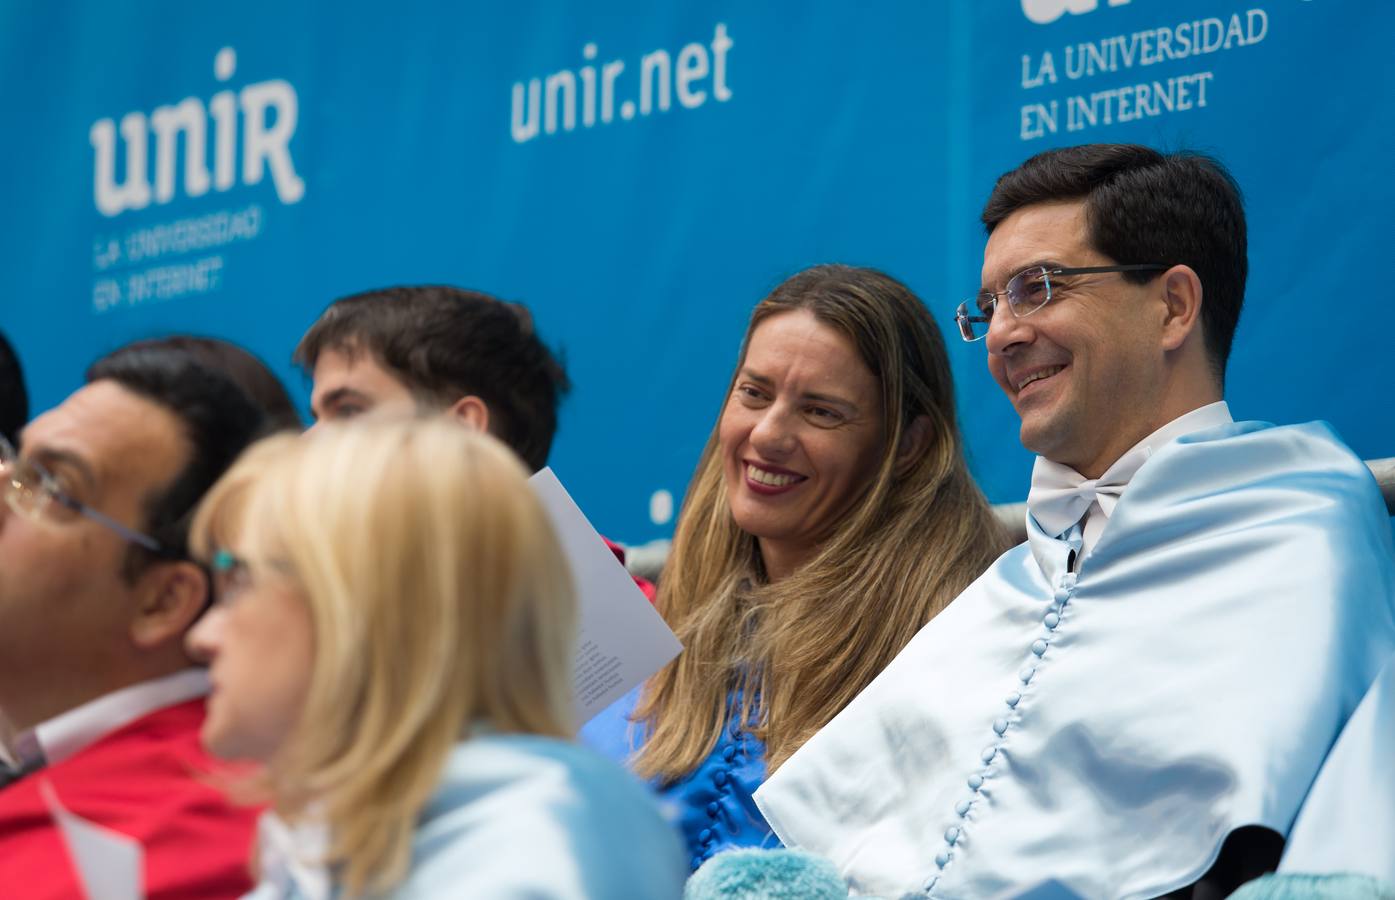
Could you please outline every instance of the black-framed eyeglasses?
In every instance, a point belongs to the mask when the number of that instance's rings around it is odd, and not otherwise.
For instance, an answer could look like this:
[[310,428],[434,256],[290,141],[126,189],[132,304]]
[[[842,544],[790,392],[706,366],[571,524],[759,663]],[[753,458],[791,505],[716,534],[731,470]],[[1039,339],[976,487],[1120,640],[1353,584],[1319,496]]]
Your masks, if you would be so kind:
[[1077,267],[1057,267],[1035,266],[1019,272],[1009,280],[1001,292],[983,291],[958,306],[955,318],[963,341],[973,342],[986,337],[999,297],[1006,297],[1011,314],[1018,318],[1029,316],[1050,302],[1053,292],[1052,277],[1142,271],[1164,271],[1170,266],[1159,264],[1130,264],[1120,265]]
[[127,526],[74,498],[62,490],[57,480],[39,463],[21,458],[5,438],[0,437],[0,489],[9,508],[17,514],[32,520],[41,520],[54,505],[80,514],[108,528],[125,540],[162,556],[172,555],[156,538]]

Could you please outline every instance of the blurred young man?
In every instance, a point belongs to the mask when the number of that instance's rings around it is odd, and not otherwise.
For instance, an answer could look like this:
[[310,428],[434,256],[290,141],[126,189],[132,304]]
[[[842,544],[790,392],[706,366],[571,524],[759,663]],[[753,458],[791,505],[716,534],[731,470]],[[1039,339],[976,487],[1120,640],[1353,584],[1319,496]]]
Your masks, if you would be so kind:
[[335,421],[380,411],[445,412],[476,428],[488,431],[506,443],[535,471],[545,466],[557,425],[557,407],[570,384],[563,369],[537,335],[527,308],[476,292],[444,286],[409,286],[366,292],[333,302],[303,337],[293,357],[313,378],[311,408],[316,421]]
[[[446,286],[403,286],[357,294],[332,303],[302,338],[293,360],[313,376],[311,410],[317,421],[343,420],[370,413],[417,412],[448,414],[470,427],[488,431],[511,447],[532,471],[545,467],[556,430],[558,405],[570,386],[565,370],[536,333],[530,312],[520,304],[505,302],[482,293]],[[652,602],[655,587],[642,579],[634,579]],[[623,549],[610,542],[611,548],[623,562]]]

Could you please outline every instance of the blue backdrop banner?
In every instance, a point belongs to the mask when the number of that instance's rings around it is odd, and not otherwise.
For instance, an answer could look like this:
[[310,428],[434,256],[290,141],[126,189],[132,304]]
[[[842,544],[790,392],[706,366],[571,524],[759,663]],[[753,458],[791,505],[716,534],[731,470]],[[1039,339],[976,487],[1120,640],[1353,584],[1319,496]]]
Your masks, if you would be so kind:
[[974,471],[995,502],[1025,497],[1031,458],[1017,443],[1017,418],[986,372],[983,346],[952,337],[954,304],[977,289],[984,236],[976,215],[997,176],[1043,148],[1092,141],[1127,141],[1219,155],[1247,193],[1252,274],[1227,386],[1234,415],[1283,422],[1328,418],[1362,456],[1395,456],[1385,345],[1395,311],[1381,296],[1395,186],[1386,171],[1395,136],[1395,6],[1346,0],[1003,0],[884,3],[865,8],[789,3],[440,3],[302,5],[254,0],[237,4],[98,3],[0,5],[0,113],[9,124],[0,145],[2,294],[0,325],[21,351],[36,411],[60,402],[95,356],[133,338],[184,330],[241,342],[270,362],[304,402],[306,382],[288,363],[293,345],[326,304],[340,295],[398,283],[449,282],[529,304],[546,341],[563,350],[574,383],[551,462],[602,531],[630,542],[664,535],[718,410],[750,308],[785,276],[814,263],[836,261],[880,267],[910,284],[938,317],[950,343]]

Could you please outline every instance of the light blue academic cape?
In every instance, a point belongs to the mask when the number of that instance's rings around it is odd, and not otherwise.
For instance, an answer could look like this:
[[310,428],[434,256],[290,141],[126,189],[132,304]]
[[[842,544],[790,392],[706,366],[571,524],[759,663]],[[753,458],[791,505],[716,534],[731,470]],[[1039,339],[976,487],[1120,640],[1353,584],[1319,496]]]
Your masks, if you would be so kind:
[[1395,888],[1395,659],[1391,660],[1364,698],[1327,759],[1296,821],[1278,871],[1282,873],[1328,874],[1351,873],[1367,875]]
[[1195,882],[1212,865],[1229,831],[1259,824],[1286,836],[1323,759],[1386,659],[1395,653],[1395,564],[1389,519],[1371,473],[1322,423],[1282,427],[1235,422],[1186,435],[1158,449],[1134,476],[1091,553],[1073,574],[1068,561],[1079,545],[1080,526],[1053,538],[1028,518],[1029,541],[1009,551],[922,631],[866,690],[787,761],[756,793],[756,802],[785,844],[827,857],[858,891],[892,897],[909,893],[948,898],[1010,897],[1045,883],[1085,897],[1151,897]]
[[[486,898],[504,900],[576,900],[620,898],[678,900],[689,870],[676,833],[660,816],[646,789],[619,766],[574,743],[539,736],[481,735],[459,743],[450,754],[440,787],[424,809],[415,835],[410,873],[389,895],[396,900],[436,900],[440,898]],[[310,879],[297,879],[292,871],[264,857],[263,881],[248,900],[321,897]],[[331,885],[326,895],[338,899],[343,893]]]

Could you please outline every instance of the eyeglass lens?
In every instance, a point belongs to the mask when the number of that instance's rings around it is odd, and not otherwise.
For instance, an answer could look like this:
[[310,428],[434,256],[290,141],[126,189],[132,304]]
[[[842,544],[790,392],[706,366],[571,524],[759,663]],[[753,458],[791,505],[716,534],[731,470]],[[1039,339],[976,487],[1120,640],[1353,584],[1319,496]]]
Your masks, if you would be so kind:
[[0,437],[0,467],[4,472],[3,488],[6,501],[15,512],[30,515],[42,510],[50,499],[46,488],[47,480],[45,473],[34,463],[19,459],[15,450],[6,440]]
[[[1033,267],[1019,273],[1009,280],[1001,294],[1007,299],[1013,315],[1023,317],[1036,311],[1049,302],[1051,295],[1051,285],[1049,273],[1044,267]],[[986,336],[996,306],[998,295],[991,292],[983,292],[973,299],[960,305],[956,318],[963,338],[968,341],[976,341]]]

